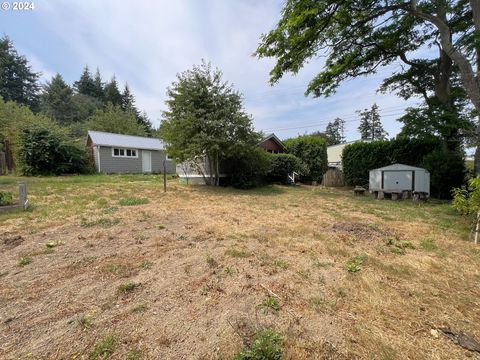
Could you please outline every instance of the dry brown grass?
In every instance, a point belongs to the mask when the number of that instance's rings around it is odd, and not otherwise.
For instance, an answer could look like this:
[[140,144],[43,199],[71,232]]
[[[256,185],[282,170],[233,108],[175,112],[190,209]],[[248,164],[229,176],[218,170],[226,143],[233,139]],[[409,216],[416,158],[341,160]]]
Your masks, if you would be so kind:
[[[163,193],[159,178],[138,176],[120,177],[93,177],[29,179],[30,199],[34,206],[31,212],[0,216],[0,358],[63,359],[88,357],[102,339],[113,337],[113,358],[124,359],[130,351],[145,359],[228,359],[243,346],[242,336],[263,327],[272,327],[284,336],[284,358],[289,359],[458,359],[478,356],[459,347],[442,335],[434,338],[429,331],[442,325],[468,332],[480,339],[479,248],[465,241],[466,225],[443,203],[417,204],[356,198],[346,191],[305,187],[296,188],[272,187],[250,191],[182,186],[170,180],[168,193]],[[120,198],[149,198],[149,203],[133,206],[119,206]],[[277,296],[279,311],[262,311],[265,297]],[[359,272],[347,272],[346,263],[357,256],[364,258]],[[20,256],[30,256],[31,262],[23,266],[18,265]],[[122,285],[135,284],[131,291],[119,291]],[[47,241],[61,244],[45,251]],[[12,184],[16,179],[3,177],[2,182]]]

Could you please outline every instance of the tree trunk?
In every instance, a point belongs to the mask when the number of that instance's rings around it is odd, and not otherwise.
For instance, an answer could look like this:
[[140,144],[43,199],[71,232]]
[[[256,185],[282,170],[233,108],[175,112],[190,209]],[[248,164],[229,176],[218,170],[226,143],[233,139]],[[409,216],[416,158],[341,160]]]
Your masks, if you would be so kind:
[[212,182],[213,174],[213,169],[212,158],[209,154],[207,157],[208,165],[208,173],[206,179],[209,179],[205,182],[207,182],[207,185],[214,185],[213,180]]

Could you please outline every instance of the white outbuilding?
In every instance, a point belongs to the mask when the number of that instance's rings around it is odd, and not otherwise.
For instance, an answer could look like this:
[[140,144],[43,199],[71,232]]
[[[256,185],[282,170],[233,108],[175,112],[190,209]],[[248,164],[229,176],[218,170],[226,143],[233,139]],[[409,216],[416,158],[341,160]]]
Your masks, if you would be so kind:
[[369,191],[373,193],[381,192],[384,193],[398,193],[409,192],[413,194],[417,193],[424,194],[428,197],[430,193],[430,174],[426,169],[397,163],[387,166],[371,170],[369,173]]

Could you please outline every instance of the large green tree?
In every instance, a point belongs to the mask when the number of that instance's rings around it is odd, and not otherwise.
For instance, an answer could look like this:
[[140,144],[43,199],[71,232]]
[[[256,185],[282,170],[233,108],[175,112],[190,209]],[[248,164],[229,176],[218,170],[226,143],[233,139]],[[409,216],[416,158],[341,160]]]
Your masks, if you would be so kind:
[[358,128],[361,135],[361,140],[387,140],[388,133],[384,130],[377,105],[373,104],[370,110],[366,109],[363,111],[357,111],[360,117],[360,124]]
[[113,76],[111,80],[106,84],[104,88],[105,100],[106,103],[110,102],[111,104],[121,106],[122,102],[122,95],[118,87],[118,84],[115,76]]
[[93,97],[101,101],[104,101],[105,99],[104,82],[103,84],[102,78],[100,72],[101,71],[97,68],[94,79],[94,86]]
[[80,94],[87,95],[87,96],[96,97],[96,87],[94,79],[93,79],[89,69],[88,66],[85,66],[83,71],[79,80],[74,83],[74,87],[76,91]]
[[90,130],[104,131],[105,132],[133,135],[145,136],[146,134],[144,127],[138,124],[134,113],[123,111],[120,106],[109,103],[106,105],[105,109],[99,109],[87,120],[87,128]]
[[41,112],[57,121],[61,125],[69,125],[77,120],[77,111],[73,98],[73,90],[64,80],[60,74],[56,74],[44,87],[41,96]]
[[164,113],[160,128],[160,136],[166,143],[169,154],[181,162],[187,161],[197,164],[206,160],[207,173],[203,172],[204,177],[208,184],[219,185],[220,161],[240,151],[245,147],[254,146],[260,138],[253,130],[252,121],[243,108],[241,94],[234,89],[232,85],[222,80],[222,71],[212,68],[210,63],[203,62],[200,66],[196,66],[177,75],[177,79],[167,90],[168,97],[166,104],[168,109]]
[[434,67],[433,90],[434,96],[446,113],[446,122],[452,110],[451,81],[452,75],[456,70],[463,89],[478,113],[480,113],[480,48],[478,44],[480,29],[480,2],[476,0],[461,0],[457,1],[441,0],[391,0],[351,1],[325,0],[286,0],[281,19],[274,30],[263,36],[256,54],[261,57],[274,57],[278,60],[271,72],[271,82],[276,82],[287,72],[297,73],[307,61],[319,53],[326,54],[326,61],[318,75],[310,83],[306,92],[317,96],[328,96],[335,92],[340,83],[350,78],[375,73],[380,67],[399,61],[421,73],[425,73],[424,62],[430,60],[418,57],[432,46],[438,48],[439,54]]
[[325,134],[325,136],[329,139],[328,141],[328,145],[334,145],[342,143],[346,142],[345,141],[345,120],[342,119],[337,117],[332,121],[334,122],[329,122],[326,127]]
[[38,92],[40,87],[38,83],[39,73],[35,73],[24,56],[19,55],[13,44],[9,38],[5,36],[0,39],[0,97],[7,101],[12,101],[29,106],[34,111],[38,111]]

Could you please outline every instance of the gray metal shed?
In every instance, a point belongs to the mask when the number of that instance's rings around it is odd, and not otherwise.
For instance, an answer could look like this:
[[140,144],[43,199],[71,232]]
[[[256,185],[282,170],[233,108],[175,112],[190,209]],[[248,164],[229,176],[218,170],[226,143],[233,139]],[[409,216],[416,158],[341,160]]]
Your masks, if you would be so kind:
[[369,175],[369,188],[370,192],[380,191],[385,192],[401,192],[406,191],[426,193],[428,196],[430,193],[430,173],[425,169],[402,164],[393,164],[381,168],[370,170]]

